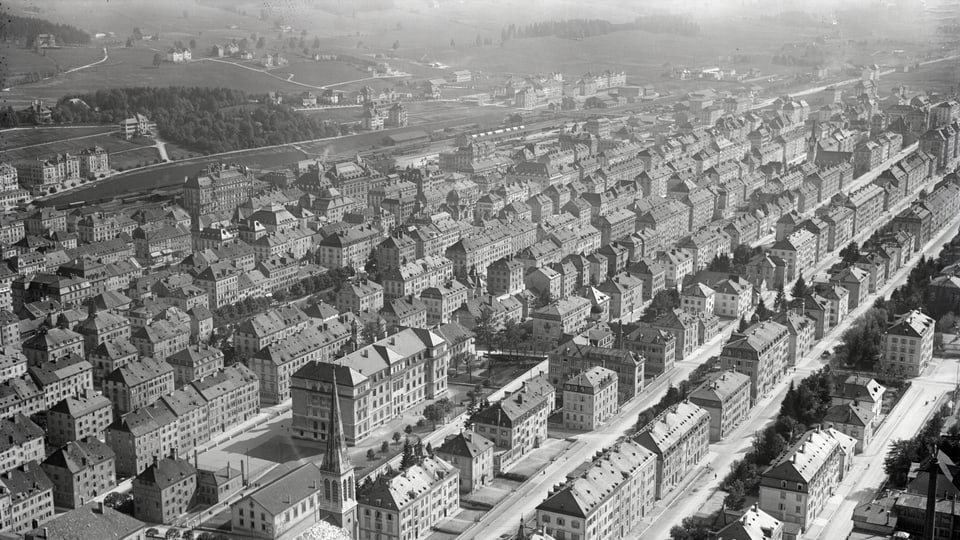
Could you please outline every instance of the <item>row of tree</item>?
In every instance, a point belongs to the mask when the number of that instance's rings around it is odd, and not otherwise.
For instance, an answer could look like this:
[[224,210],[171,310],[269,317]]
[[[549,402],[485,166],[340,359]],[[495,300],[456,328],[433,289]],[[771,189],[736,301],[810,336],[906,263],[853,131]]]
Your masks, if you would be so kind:
[[830,406],[834,387],[833,376],[828,366],[803,379],[798,385],[791,384],[782,402],[777,420],[758,433],[753,443],[752,449],[741,459],[732,464],[730,472],[724,479],[721,486],[728,494],[725,501],[727,507],[733,509],[742,508],[745,498],[749,494],[757,495],[761,474],[783,451],[809,428],[822,422]]
[[115,123],[135,113],[143,113],[156,123],[162,138],[201,153],[218,153],[235,150],[288,143],[300,140],[324,138],[344,134],[349,129],[337,123],[295,113],[289,106],[266,104],[265,96],[250,96],[239,90],[222,88],[184,87],[145,87],[101,90],[94,93],[78,96],[83,103],[72,103],[69,97],[62,98],[52,112],[54,122]]
[[658,416],[672,406],[685,400],[690,393],[706,380],[709,374],[714,370],[714,366],[708,363],[704,363],[696,367],[686,379],[682,381],[676,386],[671,385],[666,393],[657,404],[644,410],[639,413],[637,422],[635,425],[635,431],[638,432],[642,430]]
[[53,34],[58,44],[85,45],[90,43],[91,38],[88,33],[71,25],[55,23],[40,18],[18,16],[5,13],[3,19],[3,24],[0,24],[0,41],[24,41],[27,47],[33,46],[36,37],[41,34]]
[[609,21],[600,19],[573,19],[554,21],[546,21],[533,23],[523,27],[517,27],[514,23],[501,29],[501,43],[513,39],[519,39],[552,36],[567,39],[580,39],[608,34],[613,32],[639,30],[655,33],[664,33],[688,36],[696,36],[700,30],[699,26],[689,18],[677,15],[656,14],[637,17],[634,21],[626,23],[613,23]]

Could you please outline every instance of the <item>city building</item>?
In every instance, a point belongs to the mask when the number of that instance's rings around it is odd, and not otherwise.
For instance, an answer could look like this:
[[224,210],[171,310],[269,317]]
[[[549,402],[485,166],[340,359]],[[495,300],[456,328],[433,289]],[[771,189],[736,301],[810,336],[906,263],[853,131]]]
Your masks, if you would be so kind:
[[784,527],[782,522],[760,509],[754,504],[744,512],[741,517],[717,531],[716,540],[784,540]]
[[744,332],[734,332],[723,347],[719,360],[722,369],[735,371],[748,375],[751,382],[751,399],[754,403],[769,392],[779,382],[786,372],[789,364],[788,355],[789,332],[786,326],[772,321],[765,321],[748,327]]
[[91,503],[58,515],[44,522],[39,526],[23,533],[25,540],[55,540],[71,538],[93,538],[105,540],[144,540],[146,536],[146,524],[128,515],[115,510],[107,506],[102,501]]
[[474,416],[474,430],[479,434],[490,439],[495,444],[494,457],[494,474],[505,472],[519,461],[528,453],[539,446],[547,437],[547,420],[555,406],[555,389],[547,380],[545,376],[540,376],[524,382],[522,388],[506,395],[500,400],[478,411]]
[[818,427],[806,432],[770,465],[761,475],[759,499],[759,508],[776,518],[784,522],[784,534],[786,538],[799,538],[821,514],[850,467],[855,446],[855,440],[835,430]]
[[54,516],[53,484],[38,463],[31,461],[0,475],[0,484],[6,490],[2,499],[5,510],[5,533],[21,534],[33,529]]
[[53,485],[53,497],[55,506],[72,509],[80,508],[97,497],[116,487],[115,454],[111,448],[96,438],[89,437],[68,442],[45,459],[41,466]]
[[672,370],[676,359],[676,338],[674,334],[657,329],[652,329],[641,326],[618,327],[617,331],[620,337],[614,348],[627,350],[643,358],[645,375],[649,374],[655,376]]
[[416,464],[404,470],[382,475],[371,484],[364,484],[357,491],[358,509],[358,524],[356,538],[379,538],[419,540],[425,538],[442,523],[459,511],[459,470],[438,457],[419,457]]
[[107,428],[113,423],[113,404],[108,397],[89,392],[81,396],[71,396],[59,402],[49,409],[46,417],[47,423],[46,427],[47,437],[51,445],[58,447],[65,445],[70,441],[74,441],[89,437],[103,440]]
[[196,503],[197,471],[188,461],[170,457],[156,457],[153,463],[133,479],[132,488],[134,503],[134,517],[143,521],[153,523],[171,523],[184,514]]
[[896,321],[883,333],[883,348],[881,353],[880,366],[881,371],[891,376],[908,377],[918,377],[932,360],[933,350],[933,341],[935,330],[935,321],[924,313],[915,310],[899,316]]
[[494,472],[494,443],[488,439],[472,431],[462,431],[461,433],[447,437],[442,445],[435,449],[435,454],[440,458],[449,463],[460,471],[459,482],[461,493],[470,493],[479,489],[486,485],[493,479]]
[[44,430],[22,413],[18,413],[6,418],[0,419],[0,473],[11,470],[31,461],[41,461],[45,456]]
[[254,179],[253,174],[244,167],[217,163],[205,168],[195,175],[188,177],[184,185],[183,206],[194,219],[207,214],[227,214],[231,213],[244,202],[251,194]]
[[697,469],[699,463],[708,453],[710,434],[710,414],[704,409],[688,401],[684,401],[673,406],[663,412],[640,431],[634,438],[637,443],[656,454],[656,498],[661,499],[681,482],[688,473]]
[[327,414],[330,391],[327,386],[337,382],[337,393],[341,398],[343,427],[347,443],[353,446],[363,441],[377,428],[399,417],[428,399],[438,399],[447,396],[447,371],[450,355],[447,342],[433,331],[413,328],[403,330],[331,362],[308,362],[292,374],[290,384],[293,412],[291,435],[296,438],[317,441],[327,440],[330,427]]
[[579,469],[557,489],[551,489],[547,497],[536,509],[537,524],[551,538],[576,538],[584,540],[598,540],[630,537],[652,510],[657,495],[657,457],[655,453],[630,438],[604,450],[583,469]]
[[750,387],[750,377],[740,372],[731,370],[711,375],[706,381],[688,394],[688,400],[706,410],[710,415],[710,442],[717,442],[727,437],[748,415],[751,408]]
[[596,366],[568,379],[562,384],[563,422],[564,429],[583,431],[593,431],[619,410],[617,387],[618,374],[609,369],[600,366]]
[[[201,343],[190,345],[186,348],[168,357],[166,362],[174,369],[174,384],[178,388],[197,380],[203,379],[214,374],[223,369],[224,365],[224,356],[221,350],[213,346]],[[235,332],[234,339],[234,344],[237,338]]]
[[162,360],[156,360],[150,357],[146,357],[120,367],[106,376],[102,384],[102,392],[114,405],[120,415],[151,404],[164,395],[174,391],[175,385],[174,367]]
[[618,397],[618,404],[625,403],[641,393],[644,387],[645,367],[644,357],[631,351],[571,342],[550,352],[548,372],[550,382],[559,389],[565,382],[595,367],[602,367],[612,371],[617,375],[616,393]]

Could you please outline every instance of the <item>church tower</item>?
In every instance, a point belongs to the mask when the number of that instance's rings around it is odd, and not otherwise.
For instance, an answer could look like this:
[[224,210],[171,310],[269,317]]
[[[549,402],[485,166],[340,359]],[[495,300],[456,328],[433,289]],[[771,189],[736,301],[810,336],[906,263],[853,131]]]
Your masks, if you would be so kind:
[[322,474],[322,489],[319,500],[320,516],[329,516],[331,522],[339,526],[355,537],[357,529],[357,506],[354,469],[347,454],[342,425],[336,379],[337,366],[331,365],[332,380],[330,412],[329,417],[330,427],[325,454],[319,468]]

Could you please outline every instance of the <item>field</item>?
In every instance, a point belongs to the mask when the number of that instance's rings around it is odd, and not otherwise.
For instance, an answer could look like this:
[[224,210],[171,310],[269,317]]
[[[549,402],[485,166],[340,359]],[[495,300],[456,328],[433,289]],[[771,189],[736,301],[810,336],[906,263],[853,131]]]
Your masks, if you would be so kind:
[[110,167],[117,170],[125,170],[136,167],[140,167],[149,164],[158,163],[160,159],[160,155],[158,151],[155,147],[148,147],[144,148],[131,148],[110,154]]
[[[7,161],[15,161],[30,160],[59,153],[76,153],[83,149],[95,146],[100,146],[111,153],[111,165],[113,165],[113,154],[117,152],[140,150],[146,145],[154,144],[152,141],[128,141],[109,134],[101,134],[76,137],[67,130],[61,130],[67,133],[70,138],[65,140],[57,140],[30,145],[0,152],[0,159]],[[6,148],[7,138],[3,137],[3,141]]]
[[286,78],[292,74],[292,81],[317,86],[321,86],[368,78],[370,73],[358,69],[350,64],[337,61],[329,61],[317,62],[309,59],[308,61],[291,61],[290,65],[271,70],[272,74]]
[[960,62],[955,61],[949,62],[944,61],[931,66],[922,66],[920,70],[906,73],[893,73],[882,77],[881,85],[883,89],[891,88],[903,83],[911,89],[915,88],[950,94],[955,93],[960,80]]
[[76,138],[107,134],[117,129],[111,126],[79,126],[77,127],[39,128],[11,129],[0,131],[0,141],[3,149],[9,150],[58,141],[67,138]]

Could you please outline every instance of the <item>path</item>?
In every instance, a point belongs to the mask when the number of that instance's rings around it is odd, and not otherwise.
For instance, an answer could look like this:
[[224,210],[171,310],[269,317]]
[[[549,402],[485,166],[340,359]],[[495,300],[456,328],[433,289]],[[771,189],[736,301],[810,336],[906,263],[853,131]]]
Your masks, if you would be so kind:
[[71,73],[94,66],[100,64],[104,62],[109,58],[107,48],[103,46],[103,58],[97,61],[65,71],[60,75],[63,75]]
[[317,90],[325,90],[332,87],[358,82],[388,78],[395,78],[410,77],[410,74],[404,74],[381,77],[370,77],[349,81],[339,82],[321,86],[307,84],[293,80],[294,75],[289,73],[287,78],[276,75],[265,69],[260,69],[230,61],[222,60],[215,58],[201,58],[194,61],[208,61],[231,65],[236,67],[263,74],[283,82]]

